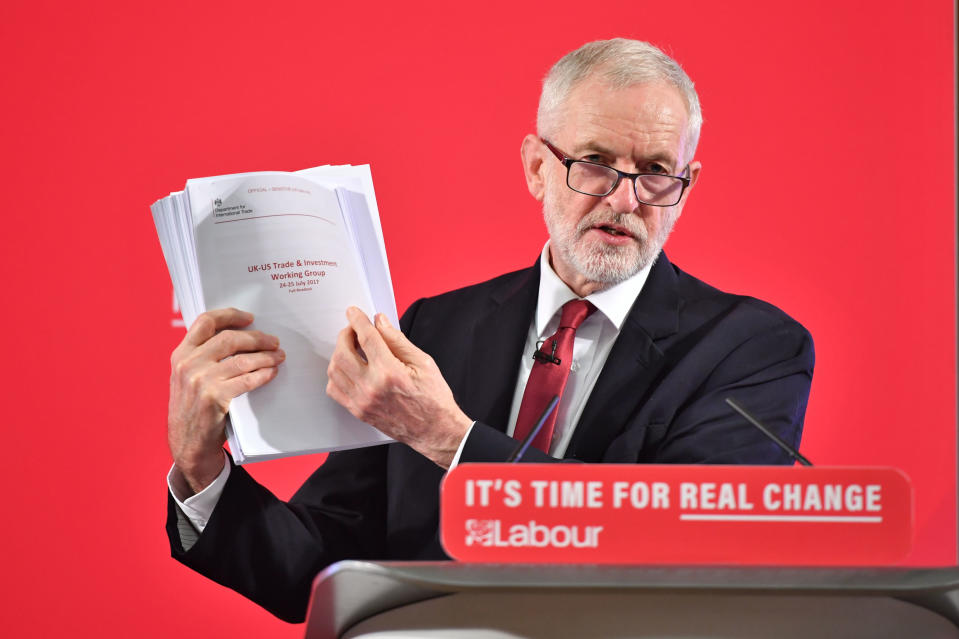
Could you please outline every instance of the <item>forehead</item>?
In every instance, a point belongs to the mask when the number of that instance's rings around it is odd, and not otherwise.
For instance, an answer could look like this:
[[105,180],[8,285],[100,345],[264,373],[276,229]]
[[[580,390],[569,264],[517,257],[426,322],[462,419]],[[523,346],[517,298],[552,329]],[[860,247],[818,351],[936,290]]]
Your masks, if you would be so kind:
[[575,153],[585,150],[593,144],[623,157],[667,154],[677,159],[683,155],[688,117],[686,106],[678,89],[667,83],[640,84],[622,88],[613,88],[603,81],[594,78],[585,80],[574,87],[564,105],[559,123],[557,139],[569,147],[568,152]]

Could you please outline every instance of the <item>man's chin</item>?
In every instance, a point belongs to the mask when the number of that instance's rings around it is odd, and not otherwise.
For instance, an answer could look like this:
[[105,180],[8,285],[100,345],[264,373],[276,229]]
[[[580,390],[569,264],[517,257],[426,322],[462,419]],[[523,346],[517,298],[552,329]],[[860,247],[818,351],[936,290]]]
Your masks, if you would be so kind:
[[635,247],[629,247],[629,250],[621,250],[617,247],[606,246],[603,250],[593,250],[586,254],[581,254],[577,251],[574,255],[574,265],[578,272],[590,281],[603,284],[605,289],[628,279],[639,272],[658,255],[659,251],[647,256]]

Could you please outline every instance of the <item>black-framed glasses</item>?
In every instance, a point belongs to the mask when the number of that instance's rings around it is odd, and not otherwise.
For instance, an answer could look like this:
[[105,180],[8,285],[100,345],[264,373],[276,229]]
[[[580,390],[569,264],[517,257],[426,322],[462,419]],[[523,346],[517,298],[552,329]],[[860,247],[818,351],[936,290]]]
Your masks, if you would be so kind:
[[[591,196],[604,197],[612,193],[624,178],[633,182],[634,190],[638,201],[644,204],[663,207],[677,204],[691,181],[689,177],[682,175],[676,176],[658,173],[628,173],[600,163],[572,159],[545,139],[540,138],[544,144],[567,169],[567,185],[574,191]],[[681,173],[689,174],[688,164]]]

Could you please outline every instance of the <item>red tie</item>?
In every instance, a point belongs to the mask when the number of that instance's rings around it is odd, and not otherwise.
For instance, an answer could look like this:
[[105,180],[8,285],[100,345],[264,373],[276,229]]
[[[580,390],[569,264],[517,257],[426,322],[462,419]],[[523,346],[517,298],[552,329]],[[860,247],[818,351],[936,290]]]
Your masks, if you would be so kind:
[[[521,441],[528,435],[554,395],[562,397],[569,376],[573,355],[574,338],[576,330],[591,313],[596,310],[591,303],[581,299],[575,299],[564,304],[558,330],[536,350],[540,353],[544,353],[544,357],[536,357],[524,393],[514,432],[514,438]],[[559,410],[557,406],[532,442],[532,446],[548,453]]]

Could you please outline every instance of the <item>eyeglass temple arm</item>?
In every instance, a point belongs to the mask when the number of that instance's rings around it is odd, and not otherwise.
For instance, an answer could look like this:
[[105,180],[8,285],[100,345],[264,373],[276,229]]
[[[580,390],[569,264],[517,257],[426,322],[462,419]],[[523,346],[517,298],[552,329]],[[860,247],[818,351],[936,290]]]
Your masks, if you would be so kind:
[[548,141],[544,138],[540,138],[541,142],[565,165],[565,164],[572,159],[566,156]]

